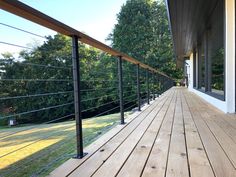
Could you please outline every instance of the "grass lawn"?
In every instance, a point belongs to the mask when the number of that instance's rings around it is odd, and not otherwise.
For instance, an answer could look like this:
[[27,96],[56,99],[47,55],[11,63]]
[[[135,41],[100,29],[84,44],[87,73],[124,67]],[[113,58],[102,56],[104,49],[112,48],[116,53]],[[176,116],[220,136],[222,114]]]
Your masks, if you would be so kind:
[[[68,121],[61,123],[47,124],[35,125],[13,128],[0,128],[0,176],[22,177],[25,176],[44,176],[77,153],[75,147],[76,143],[75,134],[75,121]],[[86,146],[93,142],[98,137],[106,132],[119,122],[119,114],[113,114],[111,115],[103,116],[91,119],[87,119],[83,121],[83,127],[84,145]]]

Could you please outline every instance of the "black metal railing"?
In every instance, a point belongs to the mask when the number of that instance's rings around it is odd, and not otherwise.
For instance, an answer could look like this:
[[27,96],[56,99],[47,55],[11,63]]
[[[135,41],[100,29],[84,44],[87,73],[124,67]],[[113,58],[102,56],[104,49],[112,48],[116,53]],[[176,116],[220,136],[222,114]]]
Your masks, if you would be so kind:
[[[64,141],[54,145],[52,149],[48,149],[37,156],[27,161],[28,164],[37,159],[44,158],[50,153],[54,153],[54,149],[61,148],[68,143],[77,143],[76,148],[76,158],[83,158],[86,154],[84,151],[84,142],[86,138],[83,134],[83,119],[90,118],[90,119],[112,114],[119,114],[119,120],[121,124],[125,124],[126,113],[132,111],[141,111],[144,104],[148,104],[174,85],[174,80],[163,73],[144,64],[133,58],[115,50],[55,20],[50,18],[35,10],[27,7],[26,7],[22,2],[0,2],[0,8],[17,15],[54,30],[65,35],[71,39],[71,43],[62,45],[68,45],[72,54],[64,53],[64,57],[59,59],[54,56],[52,56],[54,62],[48,62],[47,56],[50,54],[45,54],[44,60],[31,61],[14,57],[0,59],[0,85],[1,90],[0,97],[0,107],[4,107],[8,110],[1,110],[0,115],[0,122],[7,122],[13,120],[23,124],[28,123],[34,124],[22,130],[1,135],[0,139],[8,137],[15,133],[28,130],[35,130],[35,126],[57,122],[65,120],[75,120],[75,124],[67,127],[70,136]],[[81,49],[82,42],[101,50],[98,55],[107,55],[109,65],[103,66],[89,66],[90,58],[83,58],[85,64],[81,62],[82,58]],[[74,148],[68,150],[68,153],[54,159],[37,172],[38,175],[52,166],[52,163],[56,163],[62,159],[71,157],[74,151]],[[47,42],[50,39],[40,34],[16,27],[10,24],[0,23],[2,25],[42,39]],[[13,46],[24,50],[33,51],[36,49],[7,41],[0,41],[1,45]],[[40,22],[26,15],[33,12],[40,20]],[[16,12],[9,7],[16,4],[19,5],[20,10]],[[37,142],[49,138],[51,138],[47,134],[34,141]],[[16,66],[17,70],[11,70],[6,74],[7,66]],[[28,71],[35,74],[29,75],[23,75],[21,71]],[[16,171],[22,167],[17,166],[10,169]],[[58,129],[52,134],[61,135]],[[46,49],[38,46],[39,51],[43,51]],[[28,120],[35,116],[34,123]],[[46,121],[39,118],[41,117],[47,117]],[[34,103],[30,109],[28,103]],[[63,49],[57,49],[62,53]],[[30,53],[36,56],[38,53]],[[16,88],[22,88],[19,92]],[[71,129],[75,126],[75,132]],[[109,55],[103,53],[106,51]],[[17,152],[13,150],[11,153]],[[7,175],[7,171],[3,176]],[[7,4],[11,6],[4,6]],[[4,154],[0,159],[5,156]]]

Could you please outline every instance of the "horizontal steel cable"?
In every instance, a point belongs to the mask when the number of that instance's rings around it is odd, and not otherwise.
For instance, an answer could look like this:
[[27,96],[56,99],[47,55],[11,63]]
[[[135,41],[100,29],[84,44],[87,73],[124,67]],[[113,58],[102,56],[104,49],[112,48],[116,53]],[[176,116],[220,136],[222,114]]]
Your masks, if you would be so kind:
[[106,88],[102,88],[88,89],[83,89],[79,91],[81,92],[88,92],[93,91],[104,90],[117,89],[119,88],[116,87],[110,87]]
[[93,98],[82,100],[81,101],[81,102],[85,102],[94,100],[106,97],[118,95],[116,94],[108,94],[110,95],[105,95]]
[[129,107],[123,110],[126,111],[135,106],[136,105],[138,104],[136,103],[134,104]]
[[27,34],[31,34],[31,35],[45,39],[48,39],[46,37],[35,33],[33,33],[29,31],[16,27],[15,27],[11,25],[10,25],[0,22],[0,25],[2,25],[16,30],[27,33]]
[[21,48],[31,50],[33,50],[33,48],[28,47],[16,44],[6,42],[2,41],[0,41],[0,44],[8,45]]
[[[63,67],[51,65],[50,64],[46,65],[33,63],[25,62],[13,61],[14,62],[12,63],[23,65],[35,66],[40,67],[44,67],[48,69],[48,68],[52,68],[55,69],[53,68],[58,69],[65,69],[72,70],[72,66],[70,65],[67,67]],[[0,64],[1,63],[11,63],[12,61],[1,61],[1,60],[5,60],[4,58],[0,58]]]
[[33,129],[37,126],[44,124],[48,124],[59,120],[65,119],[66,117],[70,117],[76,115],[74,113],[72,114],[68,114],[70,115],[63,116],[59,118],[54,119],[49,121],[38,124],[32,125],[28,128],[21,130],[8,134],[4,136],[1,136],[0,139],[3,139],[17,133]]
[[103,115],[107,113],[116,109],[120,107],[121,106],[117,106],[113,108],[98,114],[95,116],[91,118],[95,118]]
[[119,102],[119,99],[113,101],[100,105],[98,105],[98,106],[87,109],[86,109],[81,112],[84,112],[95,109],[99,108],[106,105],[114,103]]
[[31,95],[20,96],[6,97],[0,97],[0,100],[4,100],[15,99],[27,98],[32,97],[39,97],[46,96],[57,95],[62,94],[73,93],[73,91],[66,91],[64,92],[60,92],[50,93],[46,93]]
[[20,79],[19,78],[17,79],[0,79],[0,81],[19,81],[23,82],[21,81],[32,82],[71,82],[74,80],[62,79],[22,79],[24,78]]
[[48,107],[35,110],[27,111],[28,112],[17,113],[15,114],[2,117],[0,117],[0,120],[16,116],[19,116],[28,114],[32,113],[39,112],[51,109],[53,109],[66,106],[74,104],[74,102],[72,102],[68,103],[59,105],[53,106]]

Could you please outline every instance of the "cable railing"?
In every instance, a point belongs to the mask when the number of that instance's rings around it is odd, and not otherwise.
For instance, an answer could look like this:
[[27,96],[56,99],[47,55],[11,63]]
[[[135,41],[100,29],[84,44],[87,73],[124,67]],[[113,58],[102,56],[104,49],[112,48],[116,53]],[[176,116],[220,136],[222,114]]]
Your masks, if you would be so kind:
[[[19,126],[28,125],[28,127],[10,132],[0,132],[0,141],[6,141],[14,136],[19,139],[25,137],[20,134],[37,134],[41,126],[43,131],[41,136],[28,143],[26,139],[22,146],[18,144],[19,148],[0,154],[0,161],[8,156],[14,155],[17,151],[33,146],[45,140],[50,141],[66,137],[63,141],[59,140],[41,152],[31,158],[27,158],[20,164],[16,163],[6,168],[0,175],[7,176],[24,171],[26,167],[33,162],[38,161],[45,161],[43,165],[38,167],[32,176],[38,176],[48,171],[56,164],[71,157],[76,153],[75,158],[83,158],[86,154],[83,147],[87,145],[104,131],[119,123],[124,124],[130,112],[141,111],[144,104],[149,104],[167,90],[172,87],[174,83],[172,79],[160,71],[151,67],[96,40],[72,28],[65,25],[18,1],[0,1],[0,8],[16,15],[24,18],[60,33],[56,35],[58,41],[61,37],[67,41],[59,46],[54,46],[48,43],[52,38],[44,36],[35,32],[23,29],[10,24],[0,23],[4,27],[19,31],[26,34],[44,39],[44,44],[34,47],[29,47],[9,41],[0,41],[0,45],[13,46],[23,50],[21,58],[1,56],[0,61],[0,124],[18,124]],[[93,127],[95,133],[91,134],[90,125],[89,121],[107,119],[107,125],[100,128]],[[62,127],[61,122],[65,122],[65,127],[51,130],[49,125]],[[91,51],[88,55],[86,52],[87,45],[97,49]],[[52,53],[47,51],[46,44],[52,48]],[[47,159],[48,154],[55,154],[54,158]],[[68,148],[68,144],[74,145]],[[59,152],[60,148],[63,153]]]

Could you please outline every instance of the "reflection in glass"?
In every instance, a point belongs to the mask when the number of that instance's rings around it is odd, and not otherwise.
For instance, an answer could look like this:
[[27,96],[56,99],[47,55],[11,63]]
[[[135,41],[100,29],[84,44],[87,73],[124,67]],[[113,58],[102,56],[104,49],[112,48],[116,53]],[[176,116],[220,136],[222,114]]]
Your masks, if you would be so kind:
[[205,56],[204,45],[201,45],[200,51],[201,53],[200,52],[201,56],[200,54],[201,59],[200,57],[201,63],[201,89],[205,90]]
[[217,5],[212,15],[211,20],[211,26],[209,42],[210,45],[209,50],[211,62],[211,92],[215,93],[219,95],[224,95],[224,44],[224,9],[223,0],[219,0]]
[[224,48],[221,48],[216,51],[215,56],[212,57],[212,82],[211,84],[212,92],[223,95],[224,87]]

